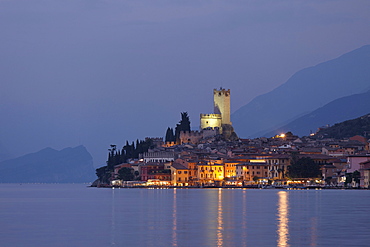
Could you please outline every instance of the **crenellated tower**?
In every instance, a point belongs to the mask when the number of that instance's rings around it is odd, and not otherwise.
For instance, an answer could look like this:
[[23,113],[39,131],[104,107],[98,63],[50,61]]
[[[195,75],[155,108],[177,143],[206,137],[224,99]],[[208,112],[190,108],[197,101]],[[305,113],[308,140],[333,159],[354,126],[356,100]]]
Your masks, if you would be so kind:
[[229,140],[233,141],[238,140],[238,138],[232,126],[230,119],[230,89],[226,90],[221,87],[220,90],[214,89],[214,114],[200,114],[200,130],[203,131],[203,135],[212,136],[212,135],[221,134],[224,140]]
[[230,89],[226,90],[227,89],[220,88],[219,90],[215,89],[214,90],[214,113],[217,114],[221,114],[221,119],[222,117],[221,123],[222,125],[226,124],[230,125],[232,124],[230,120]]

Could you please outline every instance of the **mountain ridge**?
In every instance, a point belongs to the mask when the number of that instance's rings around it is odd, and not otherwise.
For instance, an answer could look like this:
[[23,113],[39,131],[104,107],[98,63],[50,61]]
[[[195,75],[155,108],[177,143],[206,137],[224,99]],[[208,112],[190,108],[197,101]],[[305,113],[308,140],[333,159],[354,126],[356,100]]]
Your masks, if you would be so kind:
[[327,125],[331,125],[351,119],[353,119],[364,115],[370,112],[370,90],[365,93],[356,94],[340,98],[330,102],[322,107],[319,108],[303,116],[298,118],[287,124],[273,131],[265,133],[264,136],[273,136],[280,133],[285,133],[289,131],[297,135],[301,136],[308,135],[312,132],[316,132],[317,128]]
[[232,121],[238,135],[242,137],[256,137],[256,134],[269,129],[277,128],[285,123],[287,119],[296,119],[304,114],[312,111],[338,98],[347,96],[365,91],[369,87],[370,75],[370,44],[364,46],[342,55],[336,58],[301,70],[292,75],[285,83],[265,94],[259,95],[250,102],[240,108],[232,114]]
[[344,121],[327,128],[320,129],[315,135],[318,138],[338,138],[336,139],[343,138],[347,138],[358,135],[363,136],[370,135],[370,113],[369,113],[357,118]]
[[0,162],[0,183],[12,183],[16,182],[27,183],[77,183],[92,182],[95,178],[95,173],[93,165],[92,157],[84,146],[81,145],[73,148],[66,148],[59,151],[49,147],[36,152],[27,154],[16,158]]

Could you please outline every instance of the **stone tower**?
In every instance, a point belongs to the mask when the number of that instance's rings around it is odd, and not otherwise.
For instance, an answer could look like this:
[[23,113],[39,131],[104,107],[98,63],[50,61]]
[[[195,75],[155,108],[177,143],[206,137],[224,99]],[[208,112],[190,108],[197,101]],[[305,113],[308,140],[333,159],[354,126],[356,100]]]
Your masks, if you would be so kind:
[[219,90],[215,89],[214,90],[214,113],[217,114],[221,114],[222,121],[221,119],[221,121],[222,125],[229,124],[227,125],[232,125],[231,121],[230,120],[230,89],[226,90],[227,89],[220,88]]

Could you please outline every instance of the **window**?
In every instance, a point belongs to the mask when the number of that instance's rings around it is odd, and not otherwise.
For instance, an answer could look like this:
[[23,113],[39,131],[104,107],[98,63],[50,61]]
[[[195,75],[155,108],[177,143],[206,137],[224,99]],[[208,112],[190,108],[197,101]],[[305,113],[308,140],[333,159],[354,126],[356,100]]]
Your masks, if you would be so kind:
[[181,171],[178,171],[178,174],[181,174]]
[[184,171],[184,174],[187,174],[187,171]]

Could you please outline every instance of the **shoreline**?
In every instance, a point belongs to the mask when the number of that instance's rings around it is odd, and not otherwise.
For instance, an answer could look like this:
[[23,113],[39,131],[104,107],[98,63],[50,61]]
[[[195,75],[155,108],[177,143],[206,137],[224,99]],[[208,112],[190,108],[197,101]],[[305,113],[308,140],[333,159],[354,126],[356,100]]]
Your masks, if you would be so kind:
[[240,187],[222,186],[134,186],[130,187],[126,186],[87,186],[90,187],[102,188],[119,189],[244,189],[263,190],[267,189],[268,190],[370,190],[370,189],[364,188],[356,188],[336,187],[331,187],[309,186],[278,186],[274,187],[274,186],[269,187],[247,186]]

